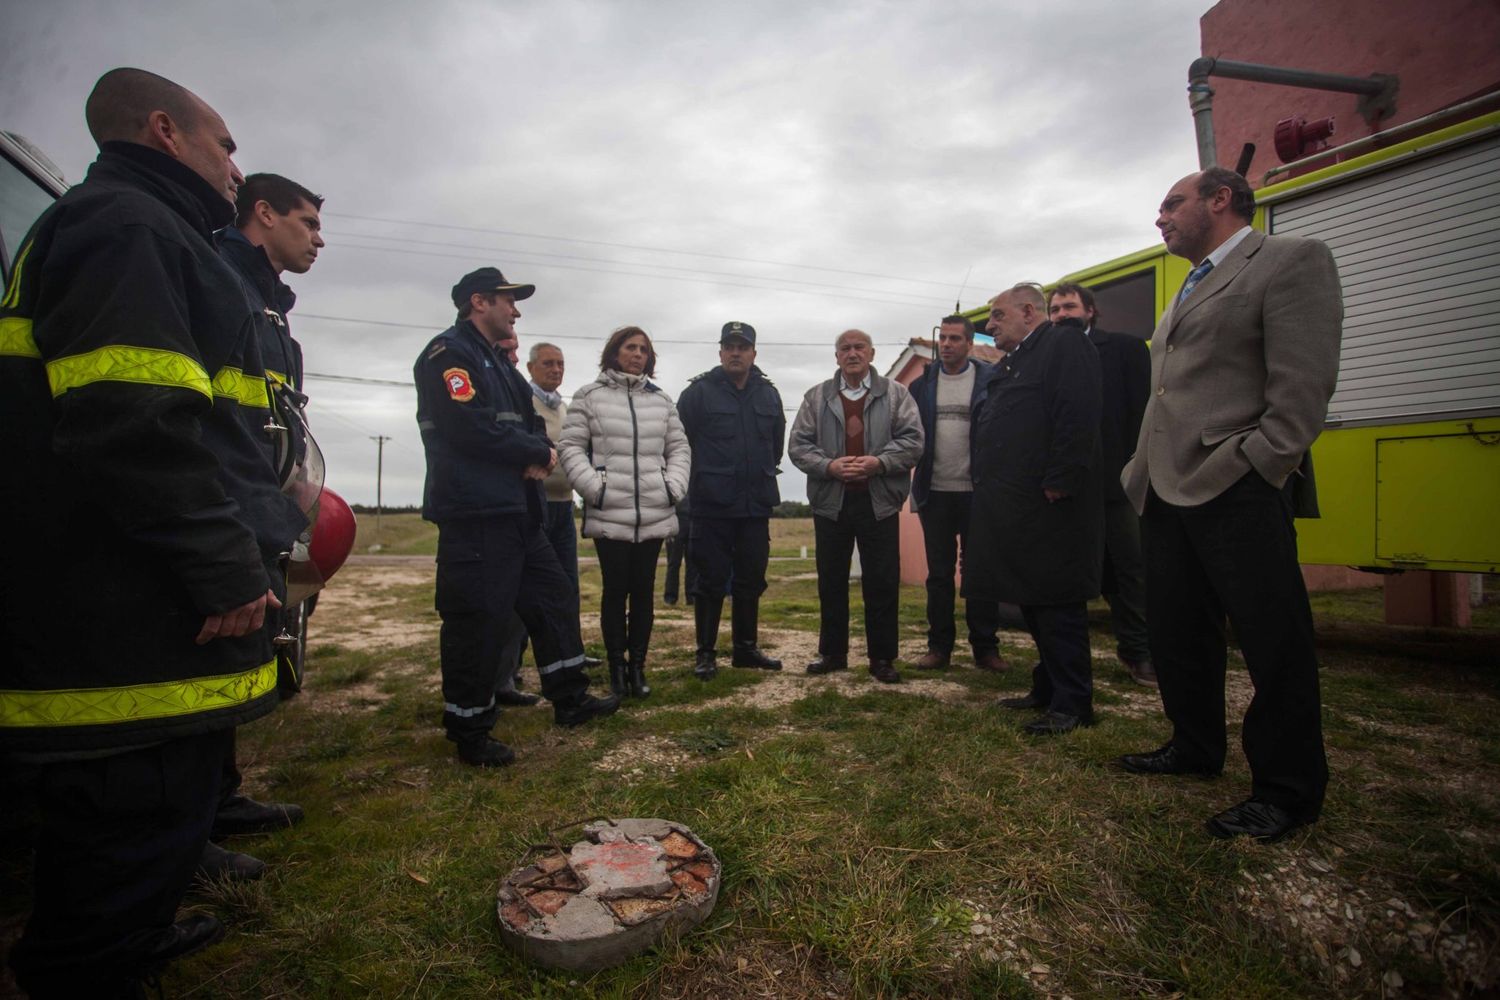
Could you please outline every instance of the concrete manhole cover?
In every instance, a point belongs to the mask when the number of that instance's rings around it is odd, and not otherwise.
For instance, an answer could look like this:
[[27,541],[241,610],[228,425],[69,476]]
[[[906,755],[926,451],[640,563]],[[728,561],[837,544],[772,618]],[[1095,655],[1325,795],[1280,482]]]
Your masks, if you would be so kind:
[[721,865],[713,851],[682,824],[664,819],[595,819],[582,826],[582,838],[565,848],[554,834],[552,844],[531,847],[535,860],[512,872],[501,881],[497,902],[502,940],[511,949],[543,966],[593,972],[616,965],[655,945],[668,931],[683,932],[703,921],[715,906],[721,881]]

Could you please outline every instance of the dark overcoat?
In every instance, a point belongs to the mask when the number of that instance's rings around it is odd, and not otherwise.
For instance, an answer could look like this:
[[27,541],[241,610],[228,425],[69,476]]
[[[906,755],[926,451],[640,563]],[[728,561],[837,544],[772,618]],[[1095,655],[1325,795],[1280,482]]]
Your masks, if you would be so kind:
[[[1068,604],[1092,599],[1100,593],[1103,534],[1100,427],[1101,379],[1098,353],[1080,328],[1043,323],[1018,347],[993,367],[975,404],[974,432],[978,440],[974,470],[975,489],[962,596],[1027,605]],[[1066,494],[1064,498],[1049,503],[1045,488]]]

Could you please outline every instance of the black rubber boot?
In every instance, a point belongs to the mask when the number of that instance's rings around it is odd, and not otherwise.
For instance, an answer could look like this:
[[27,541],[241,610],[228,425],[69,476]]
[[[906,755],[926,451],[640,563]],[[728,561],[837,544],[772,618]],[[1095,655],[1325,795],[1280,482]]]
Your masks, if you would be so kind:
[[722,612],[723,596],[701,596],[694,602],[694,613],[697,647],[694,674],[701,679],[708,680],[717,675],[715,646]]
[[777,671],[783,668],[781,661],[767,656],[758,648],[758,602],[735,599],[732,603],[733,666]]
[[645,678],[646,651],[631,651],[628,667],[628,684],[631,695],[640,698],[644,698],[650,695],[651,689]]
[[608,658],[610,685],[611,692],[618,698],[622,698],[626,696],[629,690],[628,679],[628,665],[623,654],[608,652]]

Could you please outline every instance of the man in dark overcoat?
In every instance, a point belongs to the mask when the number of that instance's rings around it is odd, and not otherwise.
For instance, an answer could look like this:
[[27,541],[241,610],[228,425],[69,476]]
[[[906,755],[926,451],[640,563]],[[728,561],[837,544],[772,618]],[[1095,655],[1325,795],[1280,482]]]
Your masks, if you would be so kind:
[[987,331],[1007,356],[990,371],[976,406],[975,489],[970,537],[974,565],[984,571],[964,574],[964,598],[1017,603],[1040,654],[1028,695],[1001,700],[1003,708],[1042,710],[1043,715],[1023,728],[1033,735],[1057,735],[1092,723],[1092,686],[1086,603],[1099,594],[1103,539],[1100,437],[1101,377],[1097,352],[1079,327],[1049,323],[1041,288],[1023,283],[992,298]]

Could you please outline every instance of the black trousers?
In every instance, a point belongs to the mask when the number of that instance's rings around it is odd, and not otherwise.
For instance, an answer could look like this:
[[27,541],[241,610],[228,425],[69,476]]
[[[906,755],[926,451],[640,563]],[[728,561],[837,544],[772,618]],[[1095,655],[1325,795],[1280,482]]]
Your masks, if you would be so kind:
[[847,656],[849,645],[849,576],[852,552],[857,544],[862,566],[861,586],[868,655],[871,660],[895,660],[898,650],[898,620],[900,575],[899,518],[895,513],[877,521],[868,491],[847,492],[837,520],[815,515],[814,520],[820,611],[819,653],[823,655]]
[[1086,721],[1092,720],[1092,674],[1086,602],[1057,605],[1021,605],[1020,610],[1039,651],[1039,661],[1033,670],[1032,695],[1047,703],[1050,711],[1071,715]]
[[690,520],[679,518],[679,533],[665,542],[666,558],[666,573],[663,592],[664,599],[674,603],[682,592],[696,598],[698,585],[698,573],[689,545]]
[[[928,570],[926,580],[929,649],[947,655],[952,653],[956,642],[955,612],[955,573],[959,565],[961,544],[966,557],[968,530],[972,507],[972,492],[935,492],[929,494],[918,514],[922,528]],[[965,599],[965,613],[969,644],[976,656],[998,650],[999,611],[997,601]]]
[[[570,578],[573,589],[573,624],[581,650],[582,642],[579,621],[579,605],[577,546],[577,532],[572,501],[547,501],[542,529],[557,556],[561,570]],[[500,682],[502,687],[513,684],[528,641],[525,624],[514,614],[508,624],[505,638],[502,644]]]
[[648,650],[654,621],[654,599],[656,567],[662,544],[661,539],[637,542],[596,538],[594,542],[599,559],[603,588],[601,604],[601,630],[607,654],[612,660],[629,652],[635,657],[643,657]]
[[736,601],[756,602],[767,587],[766,578],[770,547],[768,518],[713,518],[691,517],[691,536],[688,554],[696,573],[696,582],[689,582],[689,590],[697,599],[707,595],[718,600],[728,591]]
[[1109,605],[1118,654],[1122,660],[1139,661],[1149,657],[1149,641],[1146,620],[1146,574],[1141,542],[1140,520],[1128,500],[1104,504],[1105,526],[1106,580],[1111,581],[1103,593]]
[[223,730],[100,758],[38,765],[37,806],[39,815],[32,915],[10,959],[18,984],[34,998],[112,996],[122,992],[167,927],[171,926],[206,844],[219,797],[218,792],[230,730]]
[[1252,772],[1252,794],[1305,818],[1317,818],[1329,778],[1321,729],[1320,692],[1311,613],[1298,559],[1291,505],[1286,495],[1252,471],[1215,499],[1196,507],[1174,507],[1150,493],[1143,523],[1147,572],[1150,646],[1166,714],[1174,726],[1172,743],[1194,762],[1221,768],[1226,755],[1225,691],[1226,617],[1239,643],[1255,692],[1242,726],[1242,744]]
[[496,718],[495,688],[503,664],[502,653],[512,613],[520,616],[533,643],[544,695],[555,704],[568,704],[583,694],[589,682],[582,669],[583,655],[577,627],[577,592],[538,523],[518,515],[445,521],[439,524],[436,607],[442,619],[440,642],[445,729],[455,742],[488,734]]

